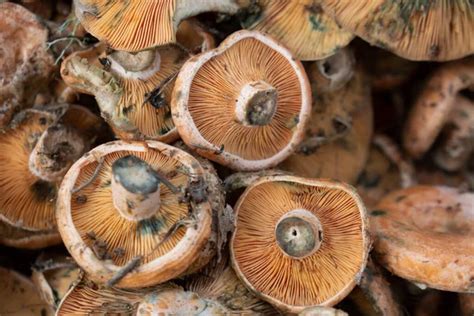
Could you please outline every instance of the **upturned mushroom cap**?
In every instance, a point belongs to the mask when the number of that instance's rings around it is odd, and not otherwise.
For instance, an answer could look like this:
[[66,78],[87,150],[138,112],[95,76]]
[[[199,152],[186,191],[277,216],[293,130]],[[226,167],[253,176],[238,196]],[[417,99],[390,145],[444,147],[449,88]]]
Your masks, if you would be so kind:
[[32,282],[27,278],[12,270],[0,267],[0,296],[2,299],[2,304],[0,304],[0,314],[3,315],[27,316],[48,315],[54,315],[53,310],[45,303],[41,299]]
[[368,2],[360,0],[322,0],[321,4],[327,13],[333,17],[339,25],[348,30],[372,44],[391,51],[396,54],[407,59],[416,60],[433,60],[442,61],[458,59],[474,53],[474,42],[471,35],[474,31],[474,13],[471,4],[468,0],[451,1],[447,0],[417,1],[410,0],[394,1],[377,0]]
[[234,169],[241,170],[257,170],[273,166],[291,154],[304,135],[304,129],[310,113],[311,95],[308,81],[302,65],[292,57],[288,51],[270,38],[258,32],[252,31],[239,31],[228,37],[218,48],[189,59],[183,66],[176,81],[172,99],[172,113],[174,122],[183,141],[202,156]]
[[373,116],[370,91],[364,78],[360,73],[356,73],[356,77],[339,90],[325,93],[318,97],[313,105],[311,118],[307,128],[305,138],[295,153],[279,165],[280,168],[300,176],[318,178],[329,178],[354,184],[365,165],[369,152],[373,129]]
[[371,229],[375,237],[374,250],[379,261],[391,272],[405,279],[434,288],[448,291],[463,292],[473,292],[472,279],[474,275],[474,265],[472,259],[474,251],[473,237],[474,213],[474,193],[462,193],[455,189],[446,187],[416,186],[406,189],[396,191],[385,197],[371,213]]
[[341,48],[349,44],[353,37],[352,33],[342,29],[330,16],[326,14],[320,5],[320,1],[310,0],[261,0],[252,5],[258,7],[251,10],[257,10],[256,16],[252,15],[245,21],[243,21],[244,26],[252,30],[257,30],[268,34],[287,47],[291,50],[297,59],[304,60],[316,60],[324,58],[335,53]]
[[455,104],[455,99],[460,90],[474,87],[474,58],[471,57],[466,59],[445,64],[439,67],[428,80],[425,86],[418,97],[408,116],[403,134],[403,144],[406,151],[414,158],[420,158],[431,146],[449,118]]
[[73,165],[63,180],[58,196],[57,217],[60,233],[69,251],[77,262],[95,282],[126,288],[142,287],[157,284],[181,275],[197,261],[210,236],[212,220],[210,198],[206,190],[207,183],[203,168],[195,158],[180,149],[154,141],[140,142],[115,141],[97,147],[85,155]]
[[239,199],[235,208],[236,214],[236,226],[231,243],[231,256],[233,268],[245,285],[263,299],[282,310],[294,313],[300,312],[309,307],[334,305],[344,298],[358,282],[366,264],[370,244],[365,207],[353,188],[342,184],[326,180],[308,179],[290,176],[265,177],[248,187]]
[[117,51],[107,54],[105,45],[100,44],[93,48],[71,54],[62,64],[61,69],[62,78],[67,84],[80,92],[94,95],[101,110],[101,114],[112,127],[120,139],[152,139],[170,143],[179,137],[172,121],[170,108],[171,98],[171,93],[175,77],[181,66],[188,57],[188,53],[178,45],[169,45],[149,50],[133,53]]
[[[61,105],[41,109],[30,109],[19,113],[0,136],[0,216],[1,220],[20,229],[14,229],[16,236],[5,236],[13,242],[20,242],[18,238],[26,242],[29,237],[36,239],[31,245],[23,244],[29,247],[41,244],[42,235],[46,238],[45,243],[59,240],[56,233],[50,235],[55,231],[56,225],[54,214],[56,195],[62,177],[74,160],[80,157],[94,139],[89,133],[94,134],[100,124],[100,120],[85,108],[71,105]],[[29,234],[22,231],[25,230],[35,232],[35,234]]]
[[129,3],[118,0],[74,0],[75,12],[77,16],[86,30],[113,49],[132,52],[144,50],[157,46],[176,42],[176,30],[183,19],[208,11],[214,11],[226,13],[235,13],[239,7],[236,0],[202,0],[198,2],[191,0],[174,0],[162,1],[136,0]]
[[37,18],[34,14],[18,4],[7,2],[0,5],[0,47],[0,128],[5,127],[10,121],[15,113],[24,108],[32,106],[37,93],[46,88],[54,70],[54,59],[47,51],[46,44],[48,37],[48,30]]

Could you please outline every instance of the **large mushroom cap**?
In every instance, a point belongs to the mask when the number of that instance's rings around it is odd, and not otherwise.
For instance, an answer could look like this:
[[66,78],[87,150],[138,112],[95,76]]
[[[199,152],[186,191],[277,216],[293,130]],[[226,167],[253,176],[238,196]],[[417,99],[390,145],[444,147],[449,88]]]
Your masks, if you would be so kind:
[[351,41],[353,37],[352,33],[344,30],[329,16],[324,12],[318,1],[312,0],[263,0],[256,3],[259,8],[259,12],[257,18],[253,17],[248,26],[249,29],[261,31],[267,33],[287,47],[294,53],[295,57],[301,60],[315,60],[323,58],[333,54],[340,48],[345,46]]
[[166,45],[154,49],[133,53],[117,51],[107,54],[105,45],[100,44],[90,49],[73,53],[62,63],[61,70],[62,77],[67,84],[78,91],[94,95],[100,108],[102,116],[109,122],[117,135],[123,139],[153,139],[165,142],[175,141],[178,136],[171,117],[170,103],[174,79],[181,66],[188,57],[188,53],[178,45]]
[[371,213],[371,228],[376,238],[374,246],[377,257],[385,267],[393,273],[403,278],[435,288],[443,290],[461,292],[473,292],[474,263],[472,259],[474,251],[473,235],[474,219],[474,193],[462,193],[455,189],[446,187],[416,186],[410,188],[393,192],[384,198]]
[[324,9],[344,28],[353,32],[370,43],[389,50],[402,57],[413,60],[436,60],[441,61],[457,59],[472,54],[474,50],[474,42],[471,37],[474,32],[474,12],[471,1],[465,0],[454,1],[448,0],[415,1],[411,0],[392,1],[376,0],[370,2],[359,0],[324,0],[320,2]]
[[198,2],[191,0],[137,0],[126,2],[119,0],[74,0],[76,14],[87,31],[114,49],[125,51],[139,51],[157,46],[176,42],[176,31],[181,20],[207,11],[214,11],[230,13],[235,13],[239,8],[235,0],[202,0]]
[[230,36],[216,49],[192,58],[185,63],[178,76],[173,93],[172,108],[173,119],[180,135],[186,144],[205,157],[232,168],[242,170],[255,170],[273,166],[288,156],[303,137],[311,103],[311,93],[305,72],[301,64],[295,60],[287,50],[265,35],[254,31],[239,31]]
[[281,309],[292,312],[299,312],[308,307],[319,305],[332,306],[344,298],[357,283],[366,263],[370,244],[365,209],[360,199],[352,188],[332,181],[307,179],[290,176],[275,176],[261,179],[246,189],[236,204],[236,226],[231,243],[232,263],[237,274],[249,288],[264,299]]
[[99,283],[115,284],[119,287],[141,287],[157,284],[176,277],[186,271],[198,258],[209,237],[211,230],[211,207],[206,189],[207,184],[203,169],[197,160],[182,150],[157,142],[132,142],[116,141],[99,146],[81,158],[72,166],[62,183],[58,197],[57,216],[60,233],[70,253],[91,279]]

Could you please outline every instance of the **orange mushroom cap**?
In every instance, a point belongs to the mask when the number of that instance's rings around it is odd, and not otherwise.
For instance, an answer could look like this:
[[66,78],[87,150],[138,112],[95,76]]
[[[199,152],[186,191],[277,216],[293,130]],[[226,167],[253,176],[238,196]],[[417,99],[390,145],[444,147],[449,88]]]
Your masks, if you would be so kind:
[[294,59],[288,51],[270,38],[258,32],[252,31],[240,31],[231,35],[217,48],[192,58],[186,62],[180,72],[176,81],[172,99],[172,116],[179,133],[186,144],[203,156],[219,163],[238,170],[256,170],[273,166],[288,156],[302,139],[310,110],[311,95],[307,78],[302,65]]
[[267,33],[287,47],[294,53],[295,57],[301,60],[315,60],[324,58],[337,52],[337,50],[349,44],[353,37],[352,33],[342,29],[331,17],[324,12],[318,1],[312,0],[261,0],[256,2],[259,11],[257,17],[251,16],[251,21],[244,21],[244,24],[251,23],[247,27],[252,30],[256,30]]
[[231,256],[233,268],[246,286],[263,299],[284,310],[293,313],[300,312],[306,308],[319,305],[332,306],[344,298],[358,282],[366,263],[370,244],[365,209],[355,190],[343,184],[326,180],[308,179],[290,176],[263,177],[247,188],[236,204],[236,226],[231,243]]
[[379,261],[391,272],[405,279],[437,289],[460,292],[473,292],[474,263],[472,259],[474,251],[473,237],[474,213],[474,193],[462,193],[453,188],[428,186],[416,186],[393,192],[380,201],[375,210],[371,210],[371,229],[375,237],[374,250]]
[[239,7],[236,0],[201,0],[197,2],[192,0],[136,0],[129,2],[125,2],[118,0],[74,0],[76,14],[84,27],[93,35],[114,49],[125,51],[139,51],[157,46],[176,42],[176,31],[180,22],[184,19],[208,11],[215,11],[227,13],[235,13]]
[[420,1],[408,0],[394,1],[376,0],[368,2],[361,0],[322,0],[321,4],[327,13],[331,15],[343,28],[352,32],[372,44],[389,50],[402,57],[413,60],[432,60],[443,61],[457,59],[474,53],[474,42],[471,37],[474,32],[474,11],[469,0],[442,0]]

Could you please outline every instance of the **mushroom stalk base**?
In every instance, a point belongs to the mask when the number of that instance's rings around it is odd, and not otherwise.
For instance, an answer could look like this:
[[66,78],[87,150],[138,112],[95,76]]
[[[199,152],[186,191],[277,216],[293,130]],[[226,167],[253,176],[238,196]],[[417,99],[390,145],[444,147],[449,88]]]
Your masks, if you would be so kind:
[[122,216],[128,220],[133,221],[137,221],[149,218],[156,214],[160,207],[160,182],[156,176],[156,172],[144,161],[134,156],[130,155],[121,158],[115,161],[112,166],[112,177],[111,184],[113,203],[115,207]]
[[276,111],[277,97],[277,92],[275,88],[269,84],[263,81],[255,81],[247,84],[243,87],[237,100],[235,112],[236,121],[245,126],[261,126],[269,124]]

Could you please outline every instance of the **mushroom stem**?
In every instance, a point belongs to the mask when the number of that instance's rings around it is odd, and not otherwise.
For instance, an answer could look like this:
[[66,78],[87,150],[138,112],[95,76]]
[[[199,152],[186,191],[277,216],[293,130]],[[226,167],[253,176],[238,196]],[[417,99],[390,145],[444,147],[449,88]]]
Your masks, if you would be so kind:
[[236,103],[235,116],[237,121],[242,124],[248,126],[261,126],[269,124],[276,110],[277,98],[277,92],[274,87],[264,81],[263,80],[247,83],[241,90]]
[[320,248],[323,237],[322,227],[320,221],[314,214],[307,210],[303,209],[296,209],[285,214],[278,222],[275,228],[275,237],[280,248],[285,254],[293,258],[304,258],[314,253]]
[[151,217],[160,209],[160,181],[155,172],[149,164],[133,155],[129,155],[118,159],[112,164],[112,178],[111,183],[113,203],[118,212],[125,218],[132,221],[137,221]]
[[29,168],[32,173],[41,179],[48,182],[55,182],[60,181],[74,161],[78,159],[87,149],[87,145],[84,139],[76,130],[61,124],[55,124],[47,129],[40,137],[30,155],[29,162]]

